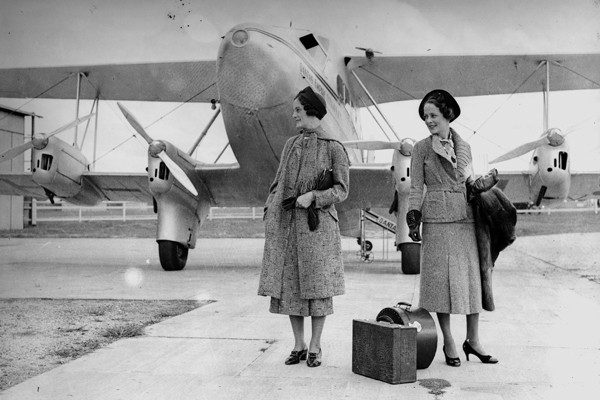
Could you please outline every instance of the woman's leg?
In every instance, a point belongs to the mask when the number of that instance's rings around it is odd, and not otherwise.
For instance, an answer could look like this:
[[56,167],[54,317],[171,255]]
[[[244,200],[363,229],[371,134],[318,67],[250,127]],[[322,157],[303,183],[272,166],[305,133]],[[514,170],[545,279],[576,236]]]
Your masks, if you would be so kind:
[[444,341],[445,350],[448,357],[453,358],[457,358],[458,354],[453,338],[450,326],[450,314],[446,313],[441,313],[437,313],[438,320],[443,337]]
[[304,317],[302,316],[290,315],[289,317],[291,323],[295,341],[294,351],[300,351],[306,348],[306,345],[304,339]]
[[484,351],[480,341],[478,332],[479,324],[479,313],[473,313],[475,314],[470,314],[466,316],[467,330],[467,335],[466,339],[474,350],[478,352],[483,355],[488,354]]
[[312,316],[312,335],[309,348],[309,352],[318,353],[321,348],[321,337],[325,322],[326,316]]

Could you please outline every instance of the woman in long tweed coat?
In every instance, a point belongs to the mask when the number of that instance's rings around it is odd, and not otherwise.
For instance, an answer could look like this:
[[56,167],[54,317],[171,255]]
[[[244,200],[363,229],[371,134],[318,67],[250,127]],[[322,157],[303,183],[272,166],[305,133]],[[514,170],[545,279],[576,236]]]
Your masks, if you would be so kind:
[[[265,206],[265,226],[266,238],[258,294],[271,297],[270,312],[289,315],[295,341],[294,349],[285,361],[286,365],[295,364],[306,359],[309,368],[321,365],[321,338],[326,316],[333,313],[333,296],[344,294],[345,287],[340,235],[336,210],[334,204],[342,201],[347,197],[349,185],[349,160],[343,145],[337,141],[328,139],[321,126],[321,119],[326,113],[325,100],[308,86],[294,98],[292,117],[301,133],[290,138],[284,146],[279,167]],[[312,316],[312,336],[308,348],[304,339],[304,316]]]
[[423,241],[421,253],[420,306],[432,312],[436,312],[444,340],[443,349],[447,365],[460,366],[460,360],[450,327],[450,314],[466,314],[467,335],[463,348],[468,361],[470,354],[475,354],[483,363],[496,363],[497,359],[485,353],[479,339],[479,314],[482,309],[482,294],[478,253],[472,207],[467,201],[466,182],[472,178],[472,159],[470,146],[450,127],[450,123],[460,115],[460,106],[448,92],[439,89],[426,94],[419,107],[419,113],[432,135],[414,144],[411,163],[411,185],[407,218],[411,240],[420,241],[419,225],[423,222]]

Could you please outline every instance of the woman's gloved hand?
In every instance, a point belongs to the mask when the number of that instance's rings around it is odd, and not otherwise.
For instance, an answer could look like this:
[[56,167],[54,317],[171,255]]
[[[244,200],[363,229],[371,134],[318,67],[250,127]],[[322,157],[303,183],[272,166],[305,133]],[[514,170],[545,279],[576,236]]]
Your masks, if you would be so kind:
[[296,206],[300,208],[307,208],[310,206],[314,199],[314,195],[312,191],[304,194],[300,196],[296,199]]
[[421,241],[420,228],[421,221],[422,215],[420,211],[416,210],[409,210],[406,216],[406,221],[409,228],[409,236],[414,242]]

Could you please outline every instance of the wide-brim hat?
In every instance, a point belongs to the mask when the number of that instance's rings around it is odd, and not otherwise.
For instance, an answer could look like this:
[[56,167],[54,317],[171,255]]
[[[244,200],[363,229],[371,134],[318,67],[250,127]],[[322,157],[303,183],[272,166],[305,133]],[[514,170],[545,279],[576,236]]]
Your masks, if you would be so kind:
[[419,113],[420,117],[424,120],[424,105],[433,95],[438,94],[442,95],[446,104],[446,106],[452,109],[455,117],[451,119],[450,122],[454,121],[460,115],[461,111],[459,106],[457,102],[453,96],[448,92],[444,90],[440,89],[435,89],[425,95],[422,100],[419,106]]

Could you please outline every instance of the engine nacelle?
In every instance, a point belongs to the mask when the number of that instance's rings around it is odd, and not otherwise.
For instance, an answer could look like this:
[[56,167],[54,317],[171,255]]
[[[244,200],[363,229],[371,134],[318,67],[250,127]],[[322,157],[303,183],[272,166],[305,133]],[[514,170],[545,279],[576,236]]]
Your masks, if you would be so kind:
[[535,151],[531,161],[532,170],[537,172],[532,175],[530,183],[532,201],[535,201],[541,187],[543,186],[549,189],[545,193],[544,198],[559,199],[563,199],[567,198],[570,188],[570,170],[569,147],[566,141],[558,146],[553,146],[545,145],[539,148]]
[[75,204],[86,205],[96,205],[100,200],[100,194],[93,188],[86,184],[81,176],[87,171],[88,165],[87,160],[78,149],[63,141],[52,136],[44,148],[40,149],[32,148],[32,180],[49,191],[54,195]]
[[153,157],[149,155],[148,158],[148,176],[149,188],[152,193],[157,196],[168,192],[172,189],[174,178],[166,166],[159,157]]
[[403,155],[400,151],[394,151],[392,162],[395,190],[400,194],[404,195],[408,195],[410,191],[411,180],[410,177],[411,173],[410,171],[411,157]]

